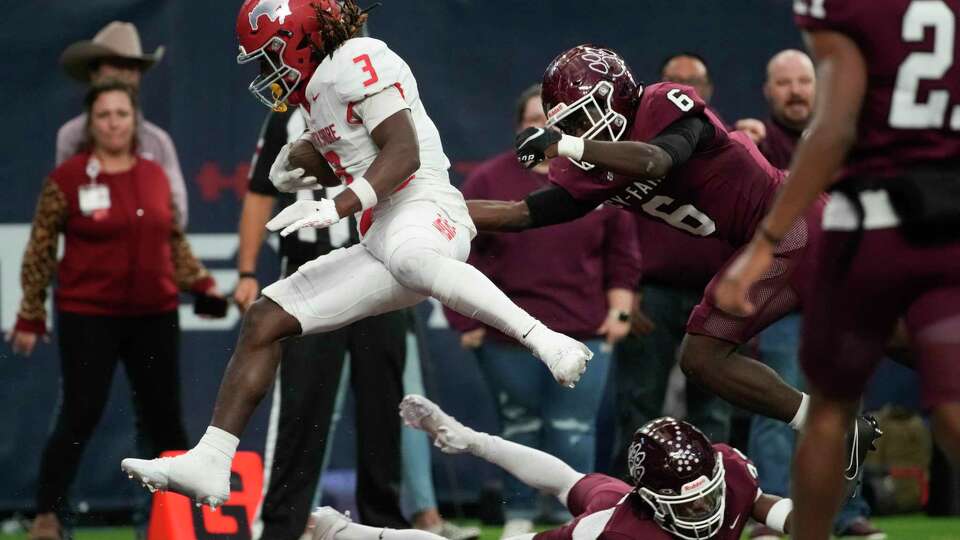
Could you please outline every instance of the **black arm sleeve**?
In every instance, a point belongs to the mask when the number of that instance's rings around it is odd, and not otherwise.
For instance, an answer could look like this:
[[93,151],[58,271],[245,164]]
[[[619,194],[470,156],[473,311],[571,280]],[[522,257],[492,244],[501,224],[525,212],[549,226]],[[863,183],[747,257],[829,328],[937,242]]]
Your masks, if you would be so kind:
[[713,138],[715,131],[713,126],[704,115],[697,115],[683,118],[671,124],[650,141],[649,144],[657,146],[669,154],[673,162],[673,166],[679,165],[688,160],[699,145],[709,142]]
[[283,146],[288,142],[287,124],[294,111],[283,113],[271,112],[265,120],[261,130],[257,145],[257,149],[251,161],[248,189],[254,193],[276,197],[279,193],[269,179],[269,171],[277,155]]
[[531,221],[530,228],[542,227],[572,221],[585,215],[597,207],[597,203],[577,200],[565,190],[558,186],[552,186],[533,192],[525,198]]

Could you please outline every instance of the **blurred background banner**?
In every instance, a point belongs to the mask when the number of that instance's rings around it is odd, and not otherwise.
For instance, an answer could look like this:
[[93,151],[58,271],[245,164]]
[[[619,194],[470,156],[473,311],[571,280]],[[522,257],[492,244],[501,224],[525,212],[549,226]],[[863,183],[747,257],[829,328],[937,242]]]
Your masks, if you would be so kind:
[[[169,131],[175,143],[190,195],[190,238],[196,252],[216,275],[221,290],[230,291],[235,281],[236,227],[251,154],[266,110],[245,91],[256,68],[237,66],[234,21],[240,1],[132,0],[2,2],[5,28],[0,37],[0,48],[4,53],[0,92],[3,97],[0,178],[5,193],[0,198],[0,325],[6,332],[13,324],[20,295],[19,282],[20,262],[41,183],[53,166],[56,130],[80,112],[84,88],[66,77],[57,60],[68,44],[89,38],[112,19],[136,23],[146,51],[165,45],[166,57],[146,75],[141,105],[147,118]],[[512,141],[512,101],[525,88],[538,81],[546,64],[562,50],[585,41],[618,49],[642,81],[655,82],[664,56],[690,50],[707,58],[716,89],[713,103],[726,120],[764,115],[765,103],[761,94],[766,60],[778,50],[801,45],[792,21],[789,0],[668,1],[608,0],[589,2],[569,0],[386,0],[370,17],[370,34],[387,42],[414,69],[427,110],[438,126],[458,184],[473,164],[508,148]],[[0,348],[0,511],[31,508],[40,455],[57,401],[58,358],[55,343],[42,344],[31,358],[13,357],[7,344]],[[128,508],[135,486],[120,474],[119,463],[122,456],[134,455],[133,422],[125,377],[117,376],[106,415],[90,443],[70,500],[100,509]],[[183,403],[191,442],[197,439],[208,422],[219,381],[236,339],[236,309],[226,321],[207,322],[194,319],[187,298],[181,308]],[[447,382],[437,397],[451,413],[483,429],[493,429],[494,416],[487,393],[472,357],[463,353],[435,305],[422,306],[432,367],[428,377]],[[266,417],[262,407],[245,435],[241,448],[262,450]],[[270,282],[278,272],[274,251],[264,250],[260,266],[261,282]],[[350,437],[338,438],[331,465],[348,462],[353,451]],[[459,488],[474,494],[480,488],[474,475],[460,475]],[[439,498],[450,495],[446,474],[436,475]],[[463,470],[477,464],[461,459],[452,461]]]

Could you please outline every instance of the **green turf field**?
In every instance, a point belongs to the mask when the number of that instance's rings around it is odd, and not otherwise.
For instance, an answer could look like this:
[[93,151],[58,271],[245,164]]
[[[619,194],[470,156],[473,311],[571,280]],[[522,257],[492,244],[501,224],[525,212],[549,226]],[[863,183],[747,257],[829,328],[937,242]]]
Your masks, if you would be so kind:
[[[930,518],[919,515],[876,518],[875,523],[887,532],[889,540],[960,540],[960,518]],[[83,529],[76,531],[75,540],[134,540],[134,535],[131,529],[125,528],[114,528],[110,529]],[[494,527],[485,527],[481,540],[499,540],[500,528]],[[0,534],[0,540],[26,540],[26,533],[7,535]]]

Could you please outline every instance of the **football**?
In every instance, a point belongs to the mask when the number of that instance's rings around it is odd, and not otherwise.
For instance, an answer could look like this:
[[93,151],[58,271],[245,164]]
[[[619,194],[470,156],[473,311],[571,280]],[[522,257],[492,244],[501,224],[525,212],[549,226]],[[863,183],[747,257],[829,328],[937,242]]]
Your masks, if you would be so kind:
[[341,185],[341,180],[335,174],[325,159],[308,140],[301,139],[292,143],[288,156],[288,160],[291,169],[302,168],[306,171],[304,176],[313,176],[317,178],[319,184],[326,187],[333,187]]

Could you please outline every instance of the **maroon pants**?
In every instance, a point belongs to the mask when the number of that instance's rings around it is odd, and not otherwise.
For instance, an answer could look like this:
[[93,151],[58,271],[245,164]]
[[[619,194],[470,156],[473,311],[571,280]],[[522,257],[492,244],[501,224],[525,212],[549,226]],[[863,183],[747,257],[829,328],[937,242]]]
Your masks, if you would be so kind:
[[854,232],[824,231],[818,243],[817,265],[814,272],[812,293],[804,299],[804,324],[801,357],[802,366],[813,388],[830,399],[859,399],[870,376],[883,355],[884,348],[898,319],[905,316],[921,384],[924,407],[930,408],[943,403],[960,401],[960,242],[923,247],[909,244],[897,228],[864,230],[852,260],[845,256],[855,238]]

